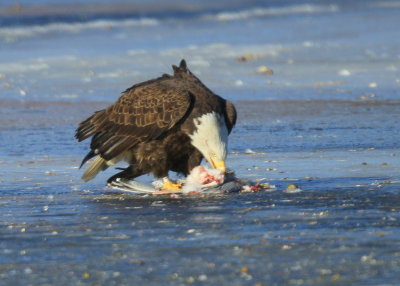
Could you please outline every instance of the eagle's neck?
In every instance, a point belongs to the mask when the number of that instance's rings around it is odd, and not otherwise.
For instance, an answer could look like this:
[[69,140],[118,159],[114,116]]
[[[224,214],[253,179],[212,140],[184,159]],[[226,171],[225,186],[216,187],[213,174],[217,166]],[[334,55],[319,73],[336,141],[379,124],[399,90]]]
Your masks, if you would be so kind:
[[194,130],[189,136],[191,140],[191,144],[201,152],[206,159],[210,162],[210,159],[213,158],[219,161],[225,161],[227,153],[228,132],[224,117],[219,114],[215,112],[211,112],[202,115],[193,119],[194,125]]

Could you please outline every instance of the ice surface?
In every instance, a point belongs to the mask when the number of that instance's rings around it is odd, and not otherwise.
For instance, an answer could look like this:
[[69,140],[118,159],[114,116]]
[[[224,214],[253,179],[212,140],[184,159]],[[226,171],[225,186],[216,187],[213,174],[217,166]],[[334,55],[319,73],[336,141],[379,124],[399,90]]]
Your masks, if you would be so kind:
[[[98,15],[85,21],[57,21],[57,17],[41,24],[40,18],[32,25],[8,25],[0,27],[0,72],[3,76],[0,88],[2,97],[20,99],[22,89],[28,99],[48,100],[60,98],[68,100],[100,100],[113,101],[120,92],[134,83],[169,72],[172,63],[178,63],[181,58],[186,58],[191,69],[212,89],[235,100],[249,98],[262,100],[279,99],[341,99],[358,100],[362,95],[374,93],[380,99],[398,98],[399,76],[398,32],[396,26],[399,11],[392,8],[377,8],[375,2],[365,1],[362,9],[340,2],[324,5],[320,3],[289,3],[285,5],[244,7],[231,11],[221,8],[213,10],[197,8],[195,13],[183,12],[179,15],[174,14],[159,16],[156,12],[148,13],[146,17],[135,14],[131,16],[118,14],[110,19]],[[274,76],[267,77],[256,73],[259,65],[265,65],[274,70]],[[221,13],[248,15],[230,20],[219,21]],[[235,60],[244,56],[250,56],[251,60],[244,62]],[[379,88],[370,88],[370,82],[375,82]],[[265,11],[259,15],[250,11]],[[344,69],[349,76],[340,74]]]
[[[22,0],[0,2],[0,285],[79,285],[88,284],[111,285],[183,285],[187,284],[234,285],[362,285],[398,285],[400,237],[399,90],[400,85],[399,22],[400,7],[397,1],[267,1],[179,1],[121,1],[111,3],[101,0],[76,1]],[[104,191],[104,183],[116,170],[110,168],[89,184],[83,184],[77,167],[87,151],[88,143],[78,144],[73,137],[77,124],[94,112],[113,102],[122,91],[133,84],[171,71],[171,64],[176,64],[185,57],[191,70],[215,92],[233,101],[238,108],[238,122],[229,139],[228,167],[235,171],[237,177],[270,182],[277,188],[272,192],[222,194],[210,197],[146,198]],[[284,193],[290,184],[298,186],[303,192]],[[261,65],[273,70],[273,75],[256,72]],[[141,180],[149,184],[154,179],[145,175]]]

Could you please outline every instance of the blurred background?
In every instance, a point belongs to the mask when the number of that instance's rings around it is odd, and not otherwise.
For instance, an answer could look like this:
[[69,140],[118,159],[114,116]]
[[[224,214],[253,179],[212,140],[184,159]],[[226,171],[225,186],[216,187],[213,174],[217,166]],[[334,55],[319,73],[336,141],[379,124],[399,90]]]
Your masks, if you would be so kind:
[[399,1],[356,0],[352,1],[339,0],[325,1],[321,0],[275,1],[245,0],[221,1],[112,1],[99,0],[77,1],[28,1],[2,0],[0,6],[0,90],[2,98],[49,100],[99,100],[112,101],[121,92],[134,83],[169,72],[171,64],[176,64],[184,57],[193,71],[216,92],[234,100],[247,99],[347,99],[396,98],[399,85],[399,32],[397,28],[400,11]]

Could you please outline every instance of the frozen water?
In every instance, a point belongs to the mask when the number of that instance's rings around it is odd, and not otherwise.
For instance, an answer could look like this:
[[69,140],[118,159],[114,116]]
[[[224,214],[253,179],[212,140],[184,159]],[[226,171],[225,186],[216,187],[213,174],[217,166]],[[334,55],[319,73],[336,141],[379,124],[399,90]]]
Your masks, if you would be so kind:
[[[21,0],[0,2],[0,284],[13,285],[47,284],[68,285],[94,284],[121,285],[180,285],[184,284],[261,285],[397,285],[399,274],[399,222],[400,62],[398,21],[400,13],[398,1],[267,1],[167,1],[120,1],[113,3],[103,0],[77,1]],[[184,57],[192,71],[215,92],[235,102],[239,114],[238,123],[230,137],[228,164],[238,177],[253,180],[267,180],[277,187],[274,191],[243,194],[224,194],[186,198],[141,197],[104,191],[105,180],[116,170],[109,169],[89,184],[82,183],[78,168],[88,143],[78,144],[73,138],[74,130],[79,122],[115,100],[121,92],[133,84],[171,71],[171,64],[176,64]],[[303,192],[284,193],[289,184],[296,184]],[[260,72],[260,66],[272,70],[268,73]],[[145,175],[141,180],[148,183],[153,179]]]

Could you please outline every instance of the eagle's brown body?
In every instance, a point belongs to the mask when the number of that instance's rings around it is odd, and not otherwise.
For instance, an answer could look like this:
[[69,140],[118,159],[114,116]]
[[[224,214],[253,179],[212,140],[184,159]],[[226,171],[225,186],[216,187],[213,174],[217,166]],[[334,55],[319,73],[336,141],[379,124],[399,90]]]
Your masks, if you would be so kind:
[[150,173],[157,177],[166,177],[170,170],[186,175],[196,166],[200,164],[203,154],[191,144],[190,134],[196,133],[196,123],[203,114],[214,113],[218,114],[223,118],[229,133],[236,122],[236,112],[233,104],[216,95],[203,84],[187,69],[185,61],[183,59],[179,67],[173,66],[175,75],[163,75],[162,77],[135,85],[125,91],[117,101],[107,108],[96,112],[80,124],[76,132],[76,137],[80,142],[92,136],[91,150],[83,160],[82,165],[92,157],[99,155],[82,177],[86,180],[90,180],[100,171],[121,160],[127,161],[130,166],[125,170],[110,178],[109,181],[118,177],[134,178],[143,174]]

